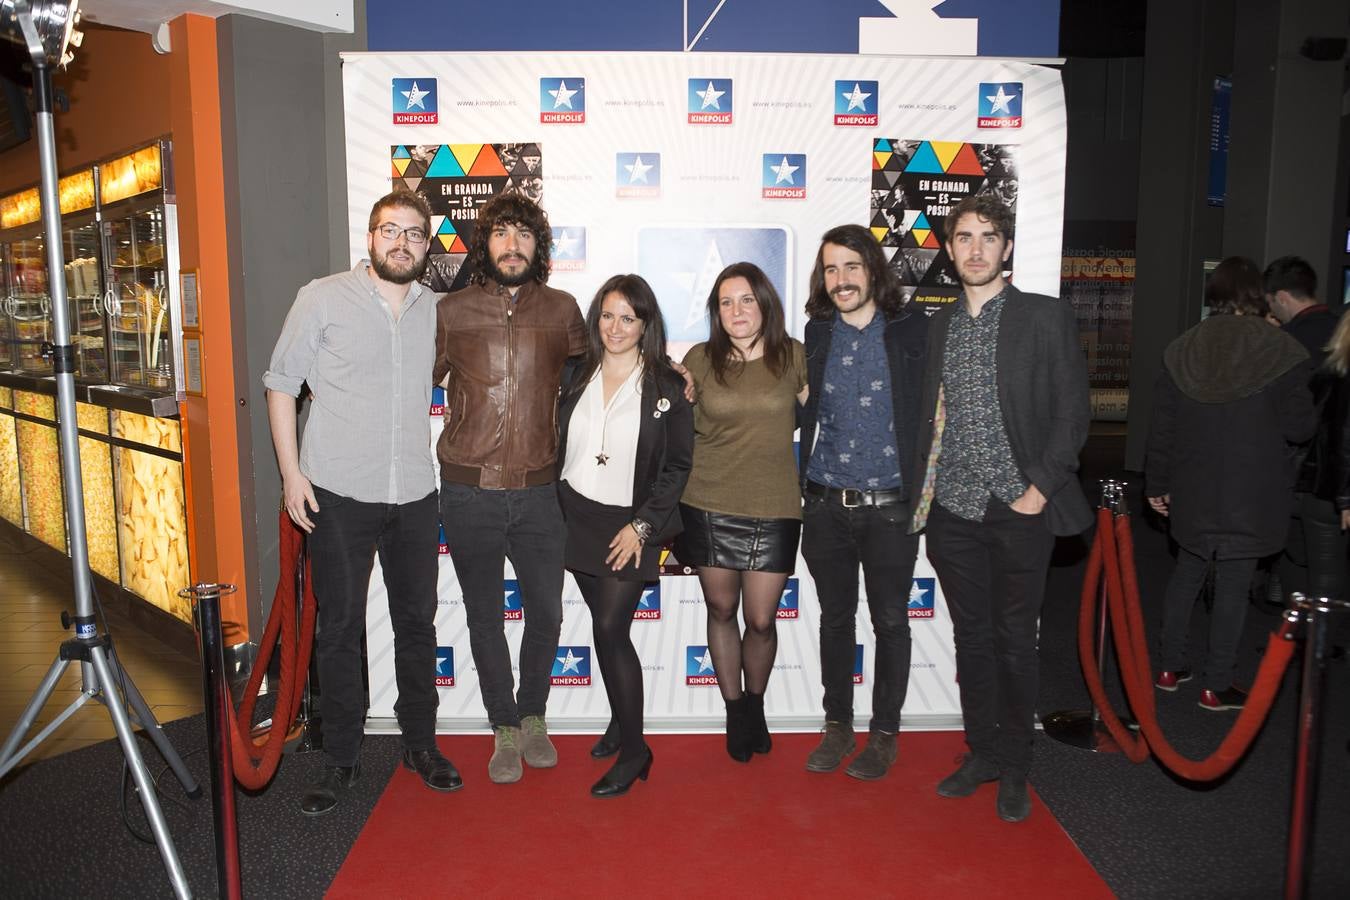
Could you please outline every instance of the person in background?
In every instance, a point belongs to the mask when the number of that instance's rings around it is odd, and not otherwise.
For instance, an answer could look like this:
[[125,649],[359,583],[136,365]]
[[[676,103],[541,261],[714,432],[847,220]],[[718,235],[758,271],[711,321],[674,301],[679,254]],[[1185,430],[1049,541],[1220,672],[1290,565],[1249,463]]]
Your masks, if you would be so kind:
[[[803,345],[787,335],[782,304],[770,281],[756,265],[741,261],[723,269],[707,299],[710,339],[691,348],[683,360],[697,391],[693,467],[680,506],[683,529],[674,546],[680,561],[697,567],[707,609],[707,641],[727,712],[726,750],[733,759],[747,763],[753,753],[769,753],[772,745],[764,714],[764,696],[777,650],[776,613],[788,577],[794,569],[801,526],[801,499],[793,447],[796,403],[806,400],[806,371]],[[744,613],[745,631],[741,633],[737,611]]]
[[559,412],[559,492],[567,529],[565,560],[591,613],[596,651],[612,713],[611,725],[592,753],[600,757],[620,753],[614,765],[590,790],[595,797],[624,795],[637,778],[647,779],[654,755],[643,739],[643,674],[630,634],[631,622],[646,583],[659,580],[658,562],[662,544],[681,530],[678,502],[689,476],[693,451],[693,412],[683,394],[684,382],[667,361],[665,330],[658,302],[648,283],[638,275],[613,275],[597,292],[585,319],[589,340],[585,360],[564,390]]
[[1248,693],[1234,683],[1237,650],[1246,615],[1248,590],[1258,559],[1281,550],[1294,495],[1290,447],[1312,438],[1316,422],[1309,382],[1311,363],[1304,347],[1287,333],[1268,327],[1260,272],[1248,258],[1229,257],[1212,272],[1204,292],[1210,316],[1175,339],[1165,350],[1151,420],[1146,459],[1146,497],[1153,510],[1169,519],[1171,535],[1177,546],[1177,562],[1166,589],[1161,637],[1161,668],[1155,686],[1169,692],[1191,679],[1188,628],[1192,610],[1213,568],[1213,604],[1199,704],[1206,710],[1241,709]]

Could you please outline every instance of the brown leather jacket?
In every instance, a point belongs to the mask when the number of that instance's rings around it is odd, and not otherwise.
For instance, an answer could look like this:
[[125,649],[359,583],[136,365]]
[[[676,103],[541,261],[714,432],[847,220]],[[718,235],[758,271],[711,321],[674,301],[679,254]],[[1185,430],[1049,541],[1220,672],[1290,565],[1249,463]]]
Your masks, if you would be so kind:
[[520,287],[514,300],[508,290],[490,281],[445,296],[438,302],[434,384],[449,376],[446,392],[446,421],[437,445],[442,480],[493,489],[516,489],[554,481],[558,440],[557,405],[561,375],[567,359],[585,353],[587,333],[577,302],[570,294],[532,282]]

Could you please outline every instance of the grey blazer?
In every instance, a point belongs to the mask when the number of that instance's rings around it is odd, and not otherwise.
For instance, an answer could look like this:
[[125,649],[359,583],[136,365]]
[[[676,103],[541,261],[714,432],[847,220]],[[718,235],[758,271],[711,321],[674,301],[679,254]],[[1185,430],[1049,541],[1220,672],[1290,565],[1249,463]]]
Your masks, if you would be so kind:
[[[1078,457],[1085,441],[1091,416],[1086,361],[1079,341],[1077,321],[1069,301],[1025,293],[1009,285],[1008,296],[1001,313],[996,358],[999,402],[1015,461],[1023,476],[1046,496],[1045,523],[1055,535],[1079,534],[1093,522],[1093,514],[1077,478]],[[946,340],[951,318],[956,309],[955,303],[933,315],[928,332],[928,346],[913,484],[923,486],[932,442]]]

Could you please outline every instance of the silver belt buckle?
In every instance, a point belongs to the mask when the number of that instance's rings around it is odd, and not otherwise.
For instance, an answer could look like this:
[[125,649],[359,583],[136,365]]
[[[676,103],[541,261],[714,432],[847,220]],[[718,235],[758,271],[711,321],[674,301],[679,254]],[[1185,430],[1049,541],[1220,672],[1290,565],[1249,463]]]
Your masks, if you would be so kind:
[[[844,507],[850,509],[856,508],[862,505],[862,491],[858,489],[848,488],[843,488],[841,491],[841,502]],[[852,497],[852,502],[849,501]]]

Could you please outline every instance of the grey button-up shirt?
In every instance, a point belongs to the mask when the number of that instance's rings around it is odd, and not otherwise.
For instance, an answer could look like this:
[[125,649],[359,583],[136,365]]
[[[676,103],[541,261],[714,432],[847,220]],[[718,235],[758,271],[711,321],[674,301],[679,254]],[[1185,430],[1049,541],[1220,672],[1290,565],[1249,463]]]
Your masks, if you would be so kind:
[[1006,290],[984,304],[978,316],[969,315],[963,294],[950,320],[942,366],[942,381],[946,411],[946,421],[937,468],[935,499],[948,510],[964,519],[982,521],[991,494],[1010,504],[1024,493],[1028,486],[1014,460],[999,401],[996,356],[1000,317],[1007,295]]
[[301,445],[301,472],[316,486],[359,501],[402,504],[422,499],[435,489],[429,412],[435,347],[437,294],[414,281],[396,320],[368,274],[368,261],[362,260],[353,270],[318,279],[301,288],[286,319],[263,380],[268,389],[299,397],[303,383],[308,383],[313,398]]

